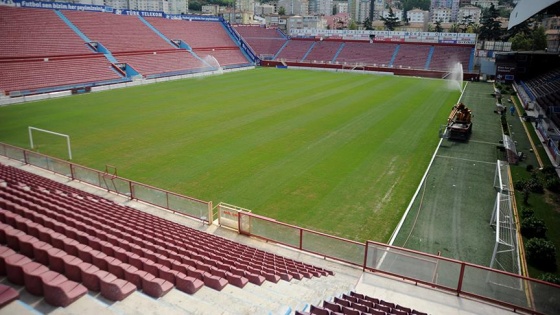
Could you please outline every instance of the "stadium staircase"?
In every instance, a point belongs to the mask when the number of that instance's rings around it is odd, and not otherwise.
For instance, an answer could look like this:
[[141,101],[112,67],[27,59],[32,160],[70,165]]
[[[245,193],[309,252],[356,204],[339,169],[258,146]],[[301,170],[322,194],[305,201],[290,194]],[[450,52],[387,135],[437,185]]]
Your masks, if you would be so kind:
[[288,44],[289,42],[289,40],[287,40],[281,47],[278,51],[274,56],[273,59],[275,60],[277,59],[279,54],[283,51]]
[[54,11],[58,17],[62,19],[66,25],[72,29],[84,42],[88,44],[91,49],[96,52],[102,53],[105,57],[110,62],[114,64],[118,62],[108,49],[104,47],[101,43],[95,43],[91,40],[71,22],[60,11]]
[[311,46],[309,48],[305,53],[303,57],[302,56],[302,61],[305,61],[307,57],[311,52],[313,49],[317,44],[317,42],[313,42]]
[[400,44],[398,44],[395,49],[391,57],[391,59],[389,63],[389,67],[393,67],[394,62],[397,56],[400,49]]
[[475,57],[476,49],[472,47],[469,59],[468,70],[469,72],[473,72],[474,70]]
[[55,10],[54,12],[56,13],[59,18],[63,20],[65,24],[73,30],[84,42],[89,43],[92,41],[73,24],[64,16],[61,11]]
[[243,38],[239,35],[231,25],[231,24],[224,19],[220,17],[220,21],[225,30],[231,38],[241,50],[241,51],[250,62],[254,63],[258,61],[256,54]]
[[164,35],[145,19],[141,16],[137,16],[140,20],[141,21],[155,33],[164,40],[174,47],[175,47],[171,40]]
[[429,69],[432,58],[434,51],[434,46],[432,46],[431,45],[430,50],[428,54],[428,59],[427,57],[426,63],[424,67],[425,70],[427,70]]
[[341,51],[344,49],[345,43],[343,42],[340,46],[336,53],[335,54],[332,60],[330,61],[333,63],[335,63],[336,60]]

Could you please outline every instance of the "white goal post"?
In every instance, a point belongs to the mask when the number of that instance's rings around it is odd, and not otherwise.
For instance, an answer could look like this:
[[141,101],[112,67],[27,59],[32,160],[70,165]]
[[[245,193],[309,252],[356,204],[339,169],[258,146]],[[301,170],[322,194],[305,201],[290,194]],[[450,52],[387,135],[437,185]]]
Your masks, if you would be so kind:
[[69,160],[72,160],[72,153],[71,149],[70,136],[65,134],[55,132],[30,126],[28,128],[30,143],[31,149],[34,149],[33,135],[32,131],[37,131],[46,133],[66,138],[68,154]]

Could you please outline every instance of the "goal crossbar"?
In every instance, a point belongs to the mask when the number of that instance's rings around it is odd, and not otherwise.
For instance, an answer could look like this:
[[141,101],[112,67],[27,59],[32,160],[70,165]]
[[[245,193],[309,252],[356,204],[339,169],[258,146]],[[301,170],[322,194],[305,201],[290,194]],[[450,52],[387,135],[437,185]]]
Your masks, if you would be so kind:
[[65,134],[60,133],[30,126],[28,128],[30,143],[31,149],[34,149],[33,134],[32,132],[33,130],[50,134],[63,137],[66,139],[68,154],[70,160],[72,160],[72,154],[71,149],[70,136]]

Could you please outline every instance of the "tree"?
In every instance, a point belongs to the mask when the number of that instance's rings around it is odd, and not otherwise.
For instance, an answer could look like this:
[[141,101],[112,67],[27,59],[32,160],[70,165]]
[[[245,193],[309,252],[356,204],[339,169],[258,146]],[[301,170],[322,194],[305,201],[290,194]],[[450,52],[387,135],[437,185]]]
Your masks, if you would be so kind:
[[202,7],[202,4],[196,1],[190,1],[188,5],[189,12],[190,11],[201,11]]
[[474,24],[474,23],[472,20],[472,15],[465,15],[467,16],[463,16],[461,21],[459,25],[460,25],[460,29],[462,33],[466,33],[468,28]]
[[282,16],[285,15],[286,15],[286,11],[284,7],[282,5],[278,10],[278,14]]
[[522,219],[521,224],[521,233],[524,237],[529,238],[537,237],[540,238],[545,238],[546,234],[547,228],[544,221],[535,217],[536,216],[533,216]]
[[512,43],[512,50],[515,51],[525,51],[530,50],[530,49],[532,45],[531,41],[525,33],[521,32],[511,37],[509,41]]
[[471,33],[478,34],[480,31],[480,25],[478,24],[474,24],[470,25],[467,29],[467,33]]
[[370,19],[368,18],[370,17],[366,17],[363,23],[363,27],[367,30],[373,30],[372,23]]
[[449,32],[454,33],[459,33],[460,29],[459,25],[456,23],[454,23],[450,26],[449,31]]
[[544,28],[541,26],[533,30],[532,34],[533,44],[533,50],[543,50],[548,47],[547,46],[547,41],[545,32]]
[[348,28],[350,30],[357,30],[358,28],[357,23],[353,20],[349,23]]
[[548,240],[540,238],[530,238],[525,244],[525,248],[527,260],[530,264],[542,270],[548,271],[552,271],[556,270],[556,249],[554,243]]
[[439,33],[443,32],[443,27],[441,25],[442,21],[441,20],[437,20],[439,21],[436,21],[434,31]]
[[497,19],[499,16],[499,11],[495,8],[493,3],[483,16],[482,22],[480,28],[479,39],[484,40],[499,40],[504,32],[501,27],[501,23]]
[[390,31],[396,30],[394,29],[399,26],[400,26],[400,22],[398,20],[391,7],[389,9],[389,13],[387,17],[382,17],[381,19],[384,23],[386,29]]
[[413,9],[416,8],[423,10],[429,10],[431,1],[429,0],[401,0],[403,12],[404,11],[408,11]]
[[539,27],[528,33],[523,32],[519,32],[509,39],[512,44],[512,51],[524,51],[539,50],[543,50],[547,47],[546,36],[542,27]]

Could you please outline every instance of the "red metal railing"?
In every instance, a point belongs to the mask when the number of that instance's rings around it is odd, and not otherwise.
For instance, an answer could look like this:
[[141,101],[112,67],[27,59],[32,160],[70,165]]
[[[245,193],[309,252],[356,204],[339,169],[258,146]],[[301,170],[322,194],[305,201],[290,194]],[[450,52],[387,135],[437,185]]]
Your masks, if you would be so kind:
[[87,183],[127,197],[133,199],[141,201],[178,213],[201,220],[206,223],[213,222],[213,216],[208,214],[211,213],[212,203],[172,192],[137,182],[120,177],[115,175],[82,166],[63,160],[55,158],[6,144],[0,143],[0,154],[12,159],[18,160],[23,163],[32,165],[71,178],[71,179]]
[[471,297],[517,311],[535,314],[556,314],[560,308],[560,286],[546,282],[490,268],[448,258],[372,241],[362,243],[341,238],[299,227],[247,212],[238,212],[239,233],[274,242],[328,258],[362,267],[366,271],[384,274],[404,280],[453,293],[459,296]]

